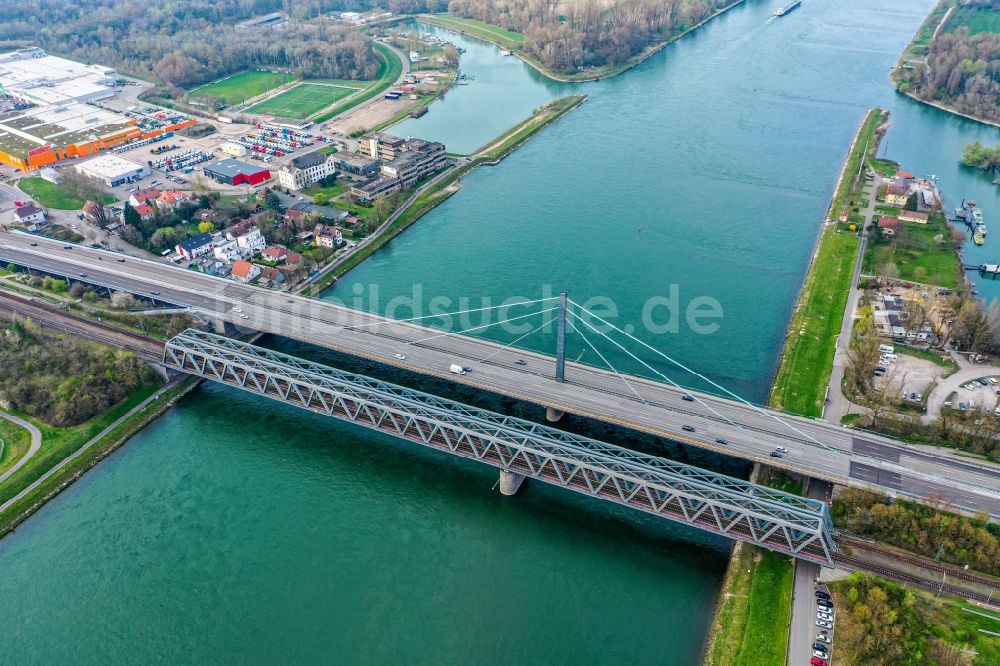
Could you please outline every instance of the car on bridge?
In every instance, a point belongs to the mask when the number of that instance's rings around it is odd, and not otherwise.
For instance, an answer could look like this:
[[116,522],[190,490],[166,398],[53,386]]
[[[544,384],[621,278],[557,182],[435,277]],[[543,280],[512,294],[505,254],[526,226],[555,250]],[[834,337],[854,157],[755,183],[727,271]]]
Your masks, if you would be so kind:
[[691,432],[695,432],[696,430],[693,426],[687,425],[685,425],[681,427],[684,431]]

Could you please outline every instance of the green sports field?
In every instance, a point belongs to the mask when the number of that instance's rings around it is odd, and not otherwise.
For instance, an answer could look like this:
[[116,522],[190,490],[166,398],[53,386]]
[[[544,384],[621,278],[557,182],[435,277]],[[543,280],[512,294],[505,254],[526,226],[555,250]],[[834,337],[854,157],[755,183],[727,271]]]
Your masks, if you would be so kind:
[[270,72],[252,71],[245,71],[210,84],[193,89],[189,93],[194,97],[218,97],[224,99],[228,105],[242,104],[245,99],[250,99],[287,83],[291,80],[291,75]]
[[342,99],[359,92],[357,88],[313,83],[302,83],[287,91],[253,106],[247,109],[247,113],[260,114],[267,114],[296,119],[304,118]]

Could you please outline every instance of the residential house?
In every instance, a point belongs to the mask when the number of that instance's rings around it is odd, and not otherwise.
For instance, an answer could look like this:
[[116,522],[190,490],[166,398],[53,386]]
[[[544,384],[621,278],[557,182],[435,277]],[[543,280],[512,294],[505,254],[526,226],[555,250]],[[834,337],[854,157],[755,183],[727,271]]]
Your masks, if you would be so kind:
[[141,204],[133,207],[136,213],[137,213],[142,221],[148,221],[154,219],[156,215],[155,209],[151,206],[147,204]]
[[881,233],[886,236],[894,236],[899,225],[899,221],[896,217],[882,216],[878,219],[877,224],[878,228]]
[[284,267],[294,270],[300,267],[303,261],[303,255],[289,250],[284,259]]
[[332,156],[328,156],[316,151],[292,159],[292,160],[278,171],[278,180],[280,185],[291,190],[297,191],[305,188],[336,173],[336,159]]
[[283,246],[279,245],[270,245],[263,250],[262,255],[265,259],[279,263],[283,262],[288,254],[289,250]]
[[243,257],[243,255],[236,240],[231,240],[221,236],[213,241],[213,254],[216,259],[220,261],[232,262]]
[[923,212],[902,210],[897,215],[898,220],[902,222],[908,222],[920,224],[927,224],[929,217],[927,213]]
[[38,231],[46,225],[46,210],[33,204],[28,204],[16,208],[13,213],[13,218],[14,222],[25,226],[30,231]]
[[285,221],[289,223],[301,224],[304,220],[306,215],[306,211],[292,208],[287,208],[285,214]]
[[318,247],[334,248],[338,246],[343,242],[343,238],[341,229],[334,226],[319,224],[314,230],[315,242]]
[[277,286],[281,284],[285,281],[285,277],[283,273],[276,268],[266,267],[261,270],[260,277],[258,284],[265,287]]
[[131,206],[136,207],[147,203],[151,201],[155,201],[160,194],[158,188],[154,187],[140,189],[130,195],[128,202]]
[[886,197],[886,204],[890,206],[902,207],[906,205],[909,194],[909,183],[899,182],[894,182],[888,186]]
[[234,278],[245,283],[249,283],[258,277],[261,273],[261,267],[248,261],[238,260],[233,263],[230,274]]
[[171,212],[182,206],[191,200],[188,193],[177,190],[168,190],[162,192],[155,200],[157,208],[163,211]]
[[197,221],[206,221],[218,224],[222,218],[222,214],[215,210],[210,208],[197,211],[194,215],[194,219]]
[[212,251],[212,245],[213,239],[211,234],[203,233],[188,239],[176,245],[176,249],[177,253],[186,259],[191,260],[196,259]]
[[266,240],[259,228],[257,228],[252,220],[245,220],[229,228],[226,232],[226,238],[230,240],[235,240],[244,256],[251,256],[263,250],[266,246]]

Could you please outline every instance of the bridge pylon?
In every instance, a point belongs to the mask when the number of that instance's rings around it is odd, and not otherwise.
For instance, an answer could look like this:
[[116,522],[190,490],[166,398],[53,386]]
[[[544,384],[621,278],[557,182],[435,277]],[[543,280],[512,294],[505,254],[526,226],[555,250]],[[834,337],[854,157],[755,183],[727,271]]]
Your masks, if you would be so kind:
[[[561,383],[565,381],[566,323],[566,311],[568,299],[567,292],[563,291],[559,295],[557,322],[557,331],[555,377],[556,381]],[[564,412],[552,407],[546,407],[546,421],[553,422],[559,421],[562,417]]]

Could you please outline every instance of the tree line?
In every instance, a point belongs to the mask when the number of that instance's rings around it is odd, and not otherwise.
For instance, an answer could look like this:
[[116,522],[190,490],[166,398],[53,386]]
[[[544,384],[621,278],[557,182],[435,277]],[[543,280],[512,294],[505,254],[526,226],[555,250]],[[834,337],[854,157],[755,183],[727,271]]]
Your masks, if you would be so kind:
[[924,556],[1000,576],[1000,533],[996,525],[989,524],[985,516],[971,518],[900,499],[891,501],[884,495],[861,489],[847,488],[834,499],[832,515],[837,528],[879,540]]
[[0,318],[0,375],[4,378],[0,386],[0,401],[15,410],[24,412],[49,424],[62,427],[76,425],[106,411],[140,387],[155,382],[155,375],[134,353],[53,333],[42,328],[29,319],[20,322]]
[[639,0],[606,2],[601,0],[581,0],[575,3],[559,4],[544,0],[451,0],[447,10],[459,16],[483,21],[525,35],[524,50],[552,70],[565,73],[577,72],[588,68],[623,64],[652,44],[666,40],[684,32],[719,9],[731,4],[733,0]]
[[843,581],[831,585],[839,610],[836,640],[838,663],[872,666],[970,666],[974,663],[984,663],[969,646],[976,639],[967,634],[954,619],[945,603],[898,584],[858,572]]
[[[167,85],[173,92],[250,68],[280,68],[300,76],[352,79],[374,79],[382,62],[362,34],[319,15],[333,8],[333,3],[320,1],[288,3],[277,0],[173,0],[168,3],[137,3],[124,0],[82,0],[75,2],[51,2],[44,0],[0,0],[0,34],[9,47],[38,45],[50,51],[114,67]],[[290,22],[278,28],[258,27],[239,31],[235,24],[252,17],[286,9],[291,4]]]
[[[994,121],[1000,121],[1000,34],[985,32],[974,34],[965,26],[952,31],[943,30],[931,44],[927,60],[897,73],[900,91],[911,92],[923,100],[943,103],[959,112]],[[1000,0],[972,0],[966,5],[992,11],[1000,11]]]

